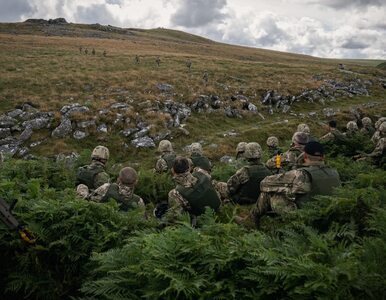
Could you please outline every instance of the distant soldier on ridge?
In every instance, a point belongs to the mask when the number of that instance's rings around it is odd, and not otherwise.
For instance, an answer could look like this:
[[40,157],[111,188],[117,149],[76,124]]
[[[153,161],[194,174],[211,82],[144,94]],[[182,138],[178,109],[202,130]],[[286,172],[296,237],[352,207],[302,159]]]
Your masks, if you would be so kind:
[[160,65],[161,61],[159,56],[158,55],[155,61],[158,67],[160,67]]

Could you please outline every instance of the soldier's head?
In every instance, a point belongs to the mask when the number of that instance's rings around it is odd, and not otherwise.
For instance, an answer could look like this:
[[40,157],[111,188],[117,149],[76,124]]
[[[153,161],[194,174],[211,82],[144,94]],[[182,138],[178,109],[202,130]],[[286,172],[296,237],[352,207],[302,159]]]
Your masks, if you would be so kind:
[[118,178],[118,182],[122,183],[123,185],[130,186],[134,186],[136,185],[138,181],[138,177],[137,173],[133,168],[129,167],[126,167],[121,169]]
[[350,131],[357,131],[358,129],[357,123],[354,121],[349,121],[346,126],[347,130]]
[[173,152],[173,150],[171,142],[168,140],[161,140],[158,147],[158,151],[161,152]]
[[104,146],[98,145],[98,146],[94,148],[91,155],[91,159],[99,161],[105,164],[108,160],[110,155],[109,153],[109,149],[108,148]]
[[323,145],[318,142],[314,141],[311,141],[306,144],[304,148],[304,160],[306,163],[312,161],[320,161],[324,160],[324,150]]
[[386,121],[386,117],[382,117],[378,119],[375,124],[375,129],[378,130],[379,130],[380,125],[384,122]]
[[266,143],[268,147],[273,149],[278,147],[279,142],[277,137],[273,136],[270,137],[269,136],[266,142]]
[[245,150],[247,143],[245,142],[242,142],[238,143],[238,144],[236,148],[236,159],[244,156]]
[[297,132],[303,132],[309,135],[310,133],[310,129],[308,125],[304,123],[300,123],[302,124],[299,124],[297,128]]
[[189,161],[188,159],[184,157],[179,156],[177,157],[176,157],[172,170],[174,174],[182,174],[188,172],[190,172],[190,166]]
[[302,132],[295,132],[292,138],[292,141],[293,145],[298,146],[303,146],[308,143],[309,137],[306,133]]
[[329,128],[332,129],[336,129],[337,125],[337,122],[334,120],[330,120],[328,123]]
[[258,160],[261,158],[262,154],[262,150],[261,146],[257,143],[255,142],[251,142],[246,145],[245,150],[244,157],[249,160]]
[[189,148],[190,154],[197,154],[201,155],[203,152],[203,151],[202,147],[200,143],[192,143]]
[[363,117],[361,121],[363,126],[364,127],[370,127],[372,124],[372,120],[368,117],[364,117],[364,119]]

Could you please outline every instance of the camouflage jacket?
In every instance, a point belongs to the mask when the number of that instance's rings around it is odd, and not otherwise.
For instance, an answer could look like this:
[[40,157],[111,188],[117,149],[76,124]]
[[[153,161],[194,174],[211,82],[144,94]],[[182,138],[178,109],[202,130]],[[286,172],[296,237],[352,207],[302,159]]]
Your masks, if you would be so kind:
[[333,129],[335,130],[332,130],[325,135],[320,138],[319,141],[322,142],[326,143],[335,141],[339,139],[343,139],[344,137],[343,133],[342,133],[337,129]]
[[376,131],[371,138],[371,141],[375,144],[377,144],[380,139],[381,139],[381,135],[380,131]]
[[375,149],[371,153],[367,155],[368,157],[377,158],[381,158],[383,156],[386,149],[386,138],[384,137],[382,138],[380,138],[376,145]]
[[[108,183],[104,184],[88,195],[87,199],[96,202],[106,202],[109,198],[113,198],[119,203],[126,207],[144,207],[145,205],[143,199],[138,196],[134,194],[134,188],[129,186],[124,185],[119,183]],[[117,194],[111,193],[113,187],[117,189]],[[128,209],[123,209],[126,210]]]
[[[165,152],[167,153],[163,153],[158,159],[155,166],[155,170],[157,173],[161,173],[166,172],[170,170],[172,166],[171,165],[172,160],[175,159],[175,154],[172,152]],[[169,164],[168,162],[167,160],[169,160]]]
[[[76,183],[77,185],[81,183],[85,184],[90,188],[88,189],[93,190],[101,186],[106,183],[109,183],[110,179],[110,177],[105,171],[105,165],[99,161],[93,160],[90,165],[82,166],[84,167],[79,168]],[[82,174],[89,174],[85,177],[93,176],[93,179],[89,180],[88,179],[89,178],[82,178]],[[87,185],[88,181],[92,181],[92,184],[88,184]],[[81,169],[86,170],[84,171],[80,171]],[[85,179],[87,182],[84,182]]]
[[374,127],[370,126],[366,127],[364,127],[360,129],[360,132],[365,135],[369,136],[373,136],[376,131]]
[[[303,164],[304,163],[303,156],[303,152],[304,146],[294,146],[296,147],[292,147],[288,150],[285,153],[281,154],[281,167],[287,169],[285,170],[290,170],[295,168]],[[266,162],[266,167],[271,170],[276,169],[276,156],[275,156],[271,158]]]

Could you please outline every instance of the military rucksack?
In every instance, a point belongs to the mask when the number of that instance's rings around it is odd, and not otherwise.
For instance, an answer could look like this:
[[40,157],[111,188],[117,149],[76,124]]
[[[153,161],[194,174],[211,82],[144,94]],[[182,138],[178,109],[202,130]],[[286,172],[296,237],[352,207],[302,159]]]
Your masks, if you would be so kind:
[[194,167],[198,167],[206,171],[211,172],[211,164],[208,158],[204,156],[197,154],[192,154],[191,158]]
[[168,168],[168,170],[172,169],[176,158],[176,154],[174,153],[166,153],[161,156],[162,160],[163,158],[167,164]]
[[109,186],[108,190],[105,195],[102,199],[101,202],[105,202],[109,200],[111,198],[117,201],[120,205],[120,209],[124,211],[126,211],[138,208],[138,204],[141,198],[133,193],[131,196],[132,197],[128,197],[119,193],[119,188],[118,184],[114,183],[113,183]]
[[257,165],[252,165],[243,167],[246,168],[249,176],[249,181],[243,184],[239,190],[232,198],[236,203],[241,204],[252,204],[256,202],[260,194],[260,183],[266,176],[273,175],[262,163]]
[[206,205],[216,211],[217,211],[220,206],[220,200],[216,191],[211,183],[209,178],[204,174],[200,172],[195,172],[192,174],[197,180],[196,184],[192,187],[185,187],[181,185],[177,185],[176,189],[189,203],[191,209],[190,209],[189,213],[197,216],[202,214],[205,210]]
[[338,172],[334,169],[324,165],[320,166],[310,166],[299,169],[300,170],[304,170],[308,174],[311,181],[311,191],[308,193],[297,198],[296,202],[299,208],[305,202],[309,200],[316,195],[331,195],[335,187],[340,187],[341,183]]
[[93,190],[97,188],[94,183],[95,176],[100,173],[105,171],[103,166],[98,164],[89,164],[91,165],[86,165],[79,168],[77,173],[76,180],[76,184],[85,184],[88,188]]

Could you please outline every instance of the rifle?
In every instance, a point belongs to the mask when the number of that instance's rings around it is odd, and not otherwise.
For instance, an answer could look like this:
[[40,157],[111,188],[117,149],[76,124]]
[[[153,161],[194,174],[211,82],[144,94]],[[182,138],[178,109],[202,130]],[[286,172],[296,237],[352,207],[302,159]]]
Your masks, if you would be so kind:
[[15,206],[17,202],[16,198],[9,206],[8,204],[4,199],[0,198],[0,217],[1,221],[5,224],[12,230],[16,230],[19,234],[22,240],[29,244],[35,244],[36,240],[36,239],[32,233],[26,228],[20,225],[19,223],[12,213],[12,211]]

